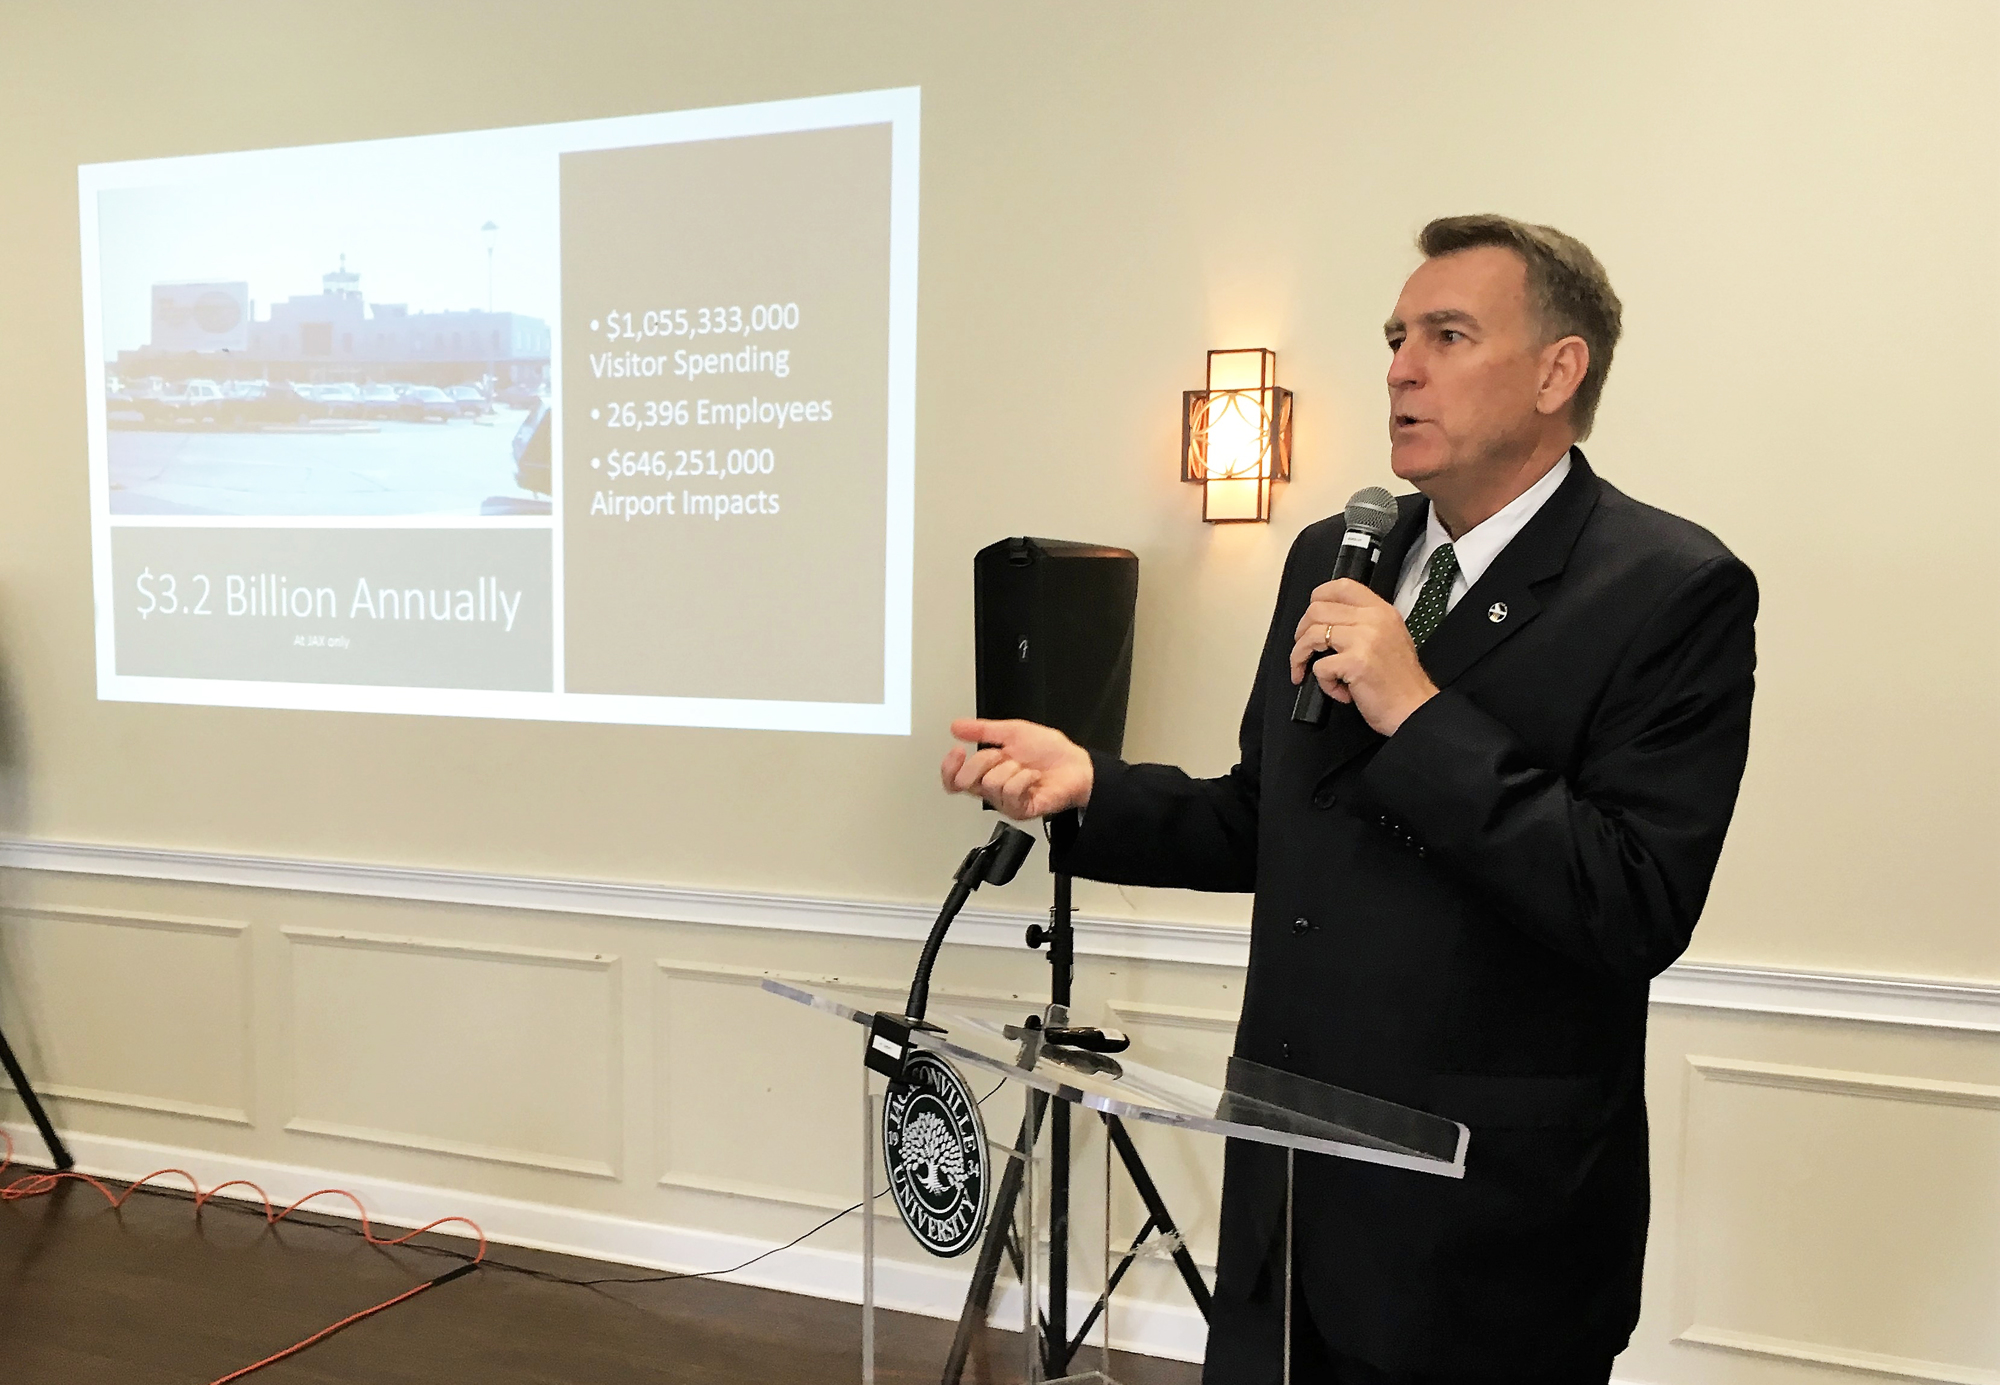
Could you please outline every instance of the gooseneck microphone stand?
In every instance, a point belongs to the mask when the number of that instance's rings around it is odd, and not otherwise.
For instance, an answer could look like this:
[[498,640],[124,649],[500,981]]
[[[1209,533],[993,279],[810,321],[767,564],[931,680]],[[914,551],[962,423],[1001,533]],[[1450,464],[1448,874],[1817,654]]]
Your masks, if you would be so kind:
[[1003,886],[1012,880],[1032,850],[1034,838],[1007,823],[999,821],[987,842],[967,853],[954,875],[954,884],[926,940],[912,982],[903,1019],[913,1027],[936,1028],[924,1022],[931,976],[948,928],[973,893],[985,882]]
[[[1060,1377],[1088,1337],[1108,1299],[1149,1238],[1160,1236],[1205,1320],[1211,1315],[1211,1294],[1135,1145],[1118,1116],[1102,1113],[1109,1139],[1149,1216],[1113,1271],[1098,1301],[1073,1335],[1068,1324],[1068,1244],[1072,1105],[1030,1087],[1016,1144],[1021,1157],[1006,1162],[941,1384],[960,1385],[970,1349],[987,1320],[1003,1254],[1020,1278],[1033,1242],[1024,1245],[1014,1229],[1014,1211],[1022,1189],[1024,1159],[1032,1157],[1046,1115],[1051,1132],[1049,1306],[1037,1318],[1045,1379]],[[931,976],[950,924],[981,884],[1010,882],[1033,848],[1032,836],[1000,821],[987,842],[969,852],[955,872],[953,886],[925,942],[902,1014],[877,1013],[872,1024],[867,1066],[899,1082],[914,1030],[940,1030],[926,1018]],[[1058,873],[1048,925],[1031,924],[1025,938],[1031,950],[1047,946],[1051,972],[1051,1001],[1045,1013],[1029,1016],[1025,1028],[1048,1028],[1050,1044],[1091,1045],[1108,1037],[1121,1049],[1123,1037],[1068,1028],[1075,956],[1071,876]]]
[[870,1040],[864,1052],[864,1065],[896,1084],[904,1081],[911,1052],[913,1030],[943,1031],[925,1018],[931,974],[949,926],[974,891],[983,883],[1008,884],[1033,848],[1033,837],[1001,821],[986,843],[968,852],[954,875],[954,884],[924,944],[903,1013],[877,1012],[870,1023]]
[[[1068,1328],[1068,1240],[1072,1104],[1030,1088],[1016,1148],[1031,1158],[1046,1111],[1050,1128],[1050,1250],[1047,1312],[1039,1317],[1045,1378],[1061,1377],[1095,1325],[1109,1297],[1149,1238],[1157,1234],[1171,1249],[1172,1259],[1205,1321],[1211,1317],[1211,1294],[1146,1166],[1119,1117],[1101,1112],[1107,1135],[1149,1216],[1114,1270],[1099,1299],[1073,1335]],[[1010,1159],[1002,1176],[942,1379],[942,1385],[960,1385],[970,1350],[988,1318],[1003,1254],[1019,1278],[1032,1245],[1022,1245],[1014,1227],[1014,1210],[1022,1187],[1022,1159]],[[1073,986],[1074,940],[1071,876],[1057,873],[1048,926],[1029,925],[1025,943],[1037,951],[1046,944],[1051,971],[1051,1000],[1046,1023],[1067,1026]],[[1030,1016],[1029,1027],[1043,1022],[1043,1016]]]
[[0,1067],[4,1067],[8,1079],[23,1102],[50,1155],[56,1169],[60,1171],[73,1168],[74,1160],[61,1140],[43,1106],[4,1035],[0,1032]]

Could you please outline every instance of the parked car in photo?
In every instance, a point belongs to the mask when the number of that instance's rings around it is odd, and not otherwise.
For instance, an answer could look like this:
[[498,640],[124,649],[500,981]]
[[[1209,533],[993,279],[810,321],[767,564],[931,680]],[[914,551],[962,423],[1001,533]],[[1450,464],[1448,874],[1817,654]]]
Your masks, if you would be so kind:
[[264,379],[230,379],[222,382],[224,424],[234,427],[246,426],[252,422],[250,405],[262,399],[270,384]]
[[147,401],[144,407],[148,418],[175,426],[215,426],[223,421],[225,399],[220,387],[214,380],[197,378],[186,381],[176,390],[171,390]]
[[361,387],[351,382],[332,382],[316,385],[313,395],[325,406],[328,417],[357,419],[363,416]]
[[448,395],[458,401],[462,412],[469,416],[491,413],[493,409],[485,394],[477,387],[469,384],[452,387],[447,391]]
[[112,427],[144,427],[155,420],[150,407],[165,391],[165,384],[158,376],[127,380],[114,376],[107,380],[106,401],[106,421]]
[[396,406],[396,417],[408,421],[426,421],[434,418],[444,422],[461,415],[459,402],[439,388],[432,386],[414,386],[404,391]]
[[373,383],[362,387],[360,394],[360,411],[362,417],[372,419],[387,419],[395,417],[403,387],[386,383]]
[[325,406],[293,384],[281,381],[245,380],[229,382],[225,389],[223,420],[228,427],[249,428],[264,425],[299,425],[327,415]]
[[552,496],[552,465],[551,412],[546,401],[538,400],[518,429],[513,440],[512,449],[516,464],[515,481],[520,489],[542,496]]
[[505,407],[532,410],[543,400],[539,387],[525,384],[512,384],[500,390],[497,396],[498,403]]

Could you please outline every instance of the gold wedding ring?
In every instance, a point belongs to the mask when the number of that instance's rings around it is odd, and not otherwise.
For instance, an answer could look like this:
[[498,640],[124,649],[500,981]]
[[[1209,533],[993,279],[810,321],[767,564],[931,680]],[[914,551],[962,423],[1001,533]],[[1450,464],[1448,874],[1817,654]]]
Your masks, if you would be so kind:
[[1327,622],[1323,627],[1323,649],[1330,652],[1333,647],[1333,626]]

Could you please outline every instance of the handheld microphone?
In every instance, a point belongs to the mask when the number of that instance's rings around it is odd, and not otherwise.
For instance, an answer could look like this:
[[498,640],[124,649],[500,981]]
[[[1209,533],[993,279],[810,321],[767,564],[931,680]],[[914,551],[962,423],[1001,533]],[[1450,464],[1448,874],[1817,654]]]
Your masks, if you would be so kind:
[[[1398,518],[1397,504],[1390,492],[1380,487],[1368,487],[1354,493],[1344,510],[1345,528],[1331,580],[1350,578],[1366,585],[1371,581],[1381,552],[1379,539],[1393,528]],[[1332,701],[1313,674],[1313,667],[1325,652],[1314,655],[1298,688],[1291,720],[1323,728],[1331,716]]]
[[1130,1038],[1123,1031],[1086,1026],[1076,1026],[1033,1023],[1037,1017],[1030,1016],[1030,1023],[1023,1026],[1006,1025],[1002,1030],[1003,1037],[1018,1041],[1032,1033],[1041,1033],[1044,1043],[1054,1046],[1079,1049],[1095,1053],[1114,1053],[1123,1051],[1130,1046]]
[[1124,1051],[1130,1044],[1130,1038],[1120,1030],[1081,1026],[1049,1026],[1044,1029],[1045,1040],[1048,1044],[1078,1048],[1095,1053],[1114,1053]]

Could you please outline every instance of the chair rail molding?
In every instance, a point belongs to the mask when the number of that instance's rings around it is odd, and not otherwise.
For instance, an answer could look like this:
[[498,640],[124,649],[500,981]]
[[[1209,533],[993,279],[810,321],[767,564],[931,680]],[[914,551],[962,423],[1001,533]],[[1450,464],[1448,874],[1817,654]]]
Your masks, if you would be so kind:
[[[35,872],[160,881],[598,917],[916,941],[925,937],[934,917],[933,905],[705,889],[631,882],[501,874],[432,867],[389,865],[24,838],[0,838],[0,866]],[[2000,1033],[2000,984],[1684,961],[1669,968],[1652,986],[1653,1005]],[[1075,922],[1080,955],[1241,969],[1247,962],[1250,934],[1245,926],[1082,915]],[[1023,929],[1043,913],[967,909],[952,934],[954,943],[1008,949],[1021,947]]]

